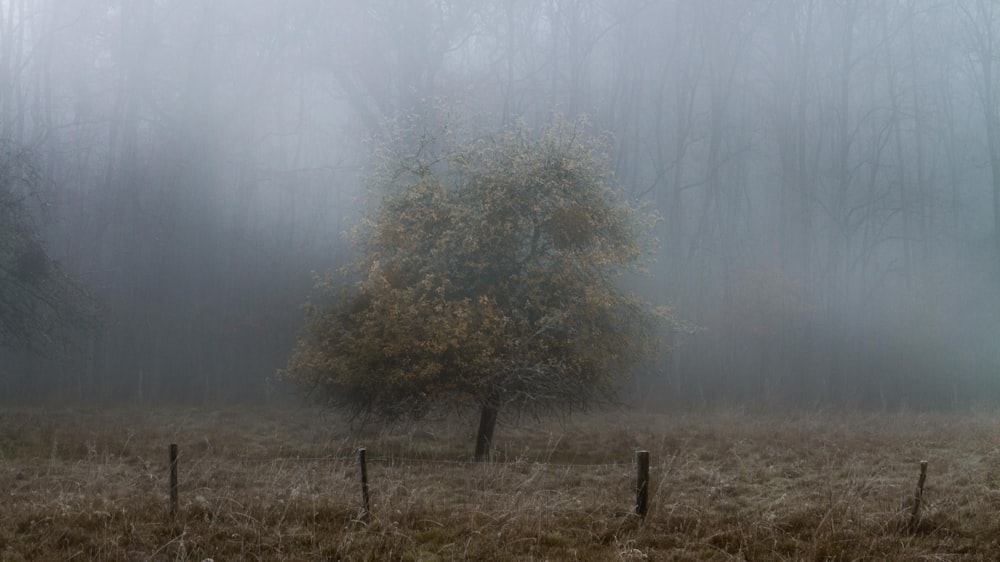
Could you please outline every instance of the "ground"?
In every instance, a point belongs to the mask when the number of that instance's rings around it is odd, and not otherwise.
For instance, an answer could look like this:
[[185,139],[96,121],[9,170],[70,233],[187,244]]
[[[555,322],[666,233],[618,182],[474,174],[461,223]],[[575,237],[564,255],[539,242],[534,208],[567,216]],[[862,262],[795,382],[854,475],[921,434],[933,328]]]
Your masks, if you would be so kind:
[[[473,447],[474,419],[444,420],[380,430],[352,427],[336,415],[301,409],[259,411],[135,410],[109,412],[5,409],[0,417],[0,560],[613,560],[1000,560],[1000,415],[996,412],[871,414],[817,413],[757,414],[730,411],[660,414],[619,411],[498,427],[495,463],[465,463]],[[649,513],[644,522],[634,515],[636,449],[650,450],[652,482]],[[179,513],[169,516],[167,444],[179,444]],[[357,448],[367,448],[372,514],[364,522]],[[921,459],[929,461],[921,515],[914,529],[908,528]]]

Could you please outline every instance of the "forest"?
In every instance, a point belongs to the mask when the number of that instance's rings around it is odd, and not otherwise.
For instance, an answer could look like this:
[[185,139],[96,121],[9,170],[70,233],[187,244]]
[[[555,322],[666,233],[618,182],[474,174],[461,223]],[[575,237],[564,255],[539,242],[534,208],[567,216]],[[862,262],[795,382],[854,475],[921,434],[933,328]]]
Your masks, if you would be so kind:
[[[1000,4],[984,0],[0,0],[0,292],[0,403],[233,404],[281,401],[296,393],[275,376],[292,355],[316,277],[352,262],[352,234],[370,202],[364,181],[379,139],[398,119],[448,120],[496,130],[516,123],[538,130],[555,117],[580,122],[608,141],[606,158],[623,199],[658,216],[645,274],[627,277],[628,289],[670,310],[691,329],[663,334],[665,352],[633,374],[624,397],[655,409],[720,404],[880,409],[960,408],[998,403],[1000,390]],[[54,280],[45,300],[21,286],[43,276]],[[46,308],[53,299],[71,304],[73,319]],[[23,226],[32,236],[10,234]]]

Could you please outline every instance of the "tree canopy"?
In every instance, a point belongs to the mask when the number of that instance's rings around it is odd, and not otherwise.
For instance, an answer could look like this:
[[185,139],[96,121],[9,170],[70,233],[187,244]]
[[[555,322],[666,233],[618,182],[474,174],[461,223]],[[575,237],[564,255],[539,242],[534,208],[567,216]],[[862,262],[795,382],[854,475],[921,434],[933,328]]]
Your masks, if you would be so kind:
[[92,318],[87,311],[89,299],[76,283],[67,276],[49,255],[32,213],[32,201],[40,198],[37,189],[41,181],[32,164],[29,153],[0,142],[0,346],[16,345],[22,349],[41,350],[58,334],[64,333],[67,327],[84,325]]
[[476,457],[487,449],[497,412],[503,409],[580,408],[614,397],[624,374],[655,350],[657,314],[645,301],[620,289],[620,274],[639,262],[644,252],[642,217],[620,199],[597,142],[577,125],[558,123],[537,134],[517,127],[441,150],[439,139],[422,138],[411,150],[390,147],[383,151],[369,181],[380,198],[360,236],[362,255],[355,268],[361,279],[345,286],[327,276],[319,290],[330,302],[310,307],[306,327],[286,372],[291,378],[317,389],[335,405],[382,418],[418,416],[437,404],[478,406],[483,411]]

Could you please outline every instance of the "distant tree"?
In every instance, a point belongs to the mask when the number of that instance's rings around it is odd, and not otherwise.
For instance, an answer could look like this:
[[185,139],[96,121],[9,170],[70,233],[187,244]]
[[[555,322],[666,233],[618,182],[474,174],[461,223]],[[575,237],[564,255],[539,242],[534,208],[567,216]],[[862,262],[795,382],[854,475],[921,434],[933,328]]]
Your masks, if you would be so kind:
[[541,408],[571,411],[613,399],[623,375],[655,350],[658,313],[643,301],[620,290],[617,277],[640,259],[644,253],[641,217],[619,199],[596,142],[578,127],[559,122],[537,135],[517,127],[442,151],[440,139],[425,135],[408,149],[390,148],[383,152],[369,183],[381,196],[359,239],[364,252],[357,265],[360,282],[344,287],[327,277],[318,289],[331,303],[310,306],[305,330],[284,374],[320,392],[334,404],[359,415],[387,419],[417,417],[436,406],[477,407],[481,412],[475,459],[487,458],[498,413],[503,410],[538,412]]
[[85,326],[92,318],[89,298],[48,254],[33,215],[31,203],[40,198],[38,190],[40,179],[27,152],[0,142],[0,346],[17,346],[22,349],[41,350],[58,334],[65,334],[67,328]]

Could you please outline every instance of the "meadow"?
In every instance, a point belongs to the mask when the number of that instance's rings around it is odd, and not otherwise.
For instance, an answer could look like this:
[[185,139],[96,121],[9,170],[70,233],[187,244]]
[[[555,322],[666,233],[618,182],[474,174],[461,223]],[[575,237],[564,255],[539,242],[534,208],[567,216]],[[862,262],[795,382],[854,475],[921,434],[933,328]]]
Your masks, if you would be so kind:
[[[335,415],[307,408],[254,410],[0,410],[0,560],[222,561],[252,560],[1000,560],[1000,413],[989,411],[957,413],[752,413],[728,410],[662,414],[616,411],[498,426],[493,463],[470,464],[474,419],[451,419],[383,428],[357,427]],[[650,451],[650,508],[645,520],[635,516],[635,450]],[[167,444],[178,443],[179,511],[173,518],[169,511]],[[357,448],[366,447],[372,509],[366,522],[363,517]],[[908,526],[921,459],[929,461],[920,519]]]

